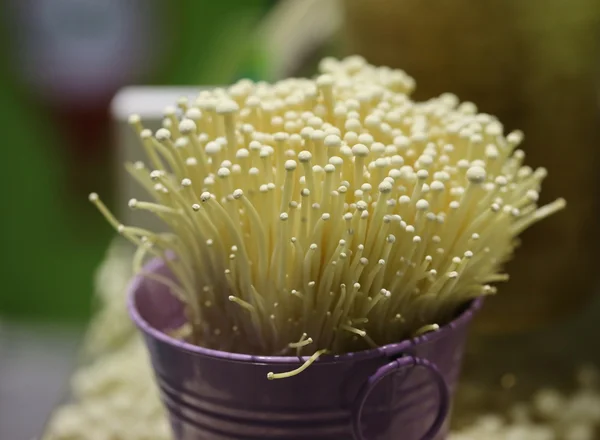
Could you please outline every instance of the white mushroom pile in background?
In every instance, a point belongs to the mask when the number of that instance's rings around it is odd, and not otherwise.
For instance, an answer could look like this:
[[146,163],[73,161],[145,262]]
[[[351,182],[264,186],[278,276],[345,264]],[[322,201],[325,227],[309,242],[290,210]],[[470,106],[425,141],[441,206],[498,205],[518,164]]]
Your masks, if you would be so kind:
[[129,247],[117,241],[109,251],[96,276],[96,292],[101,308],[90,326],[83,348],[85,362],[71,378],[71,393],[72,401],[58,408],[50,419],[42,440],[172,440],[166,415],[160,402],[158,391],[153,382],[153,374],[145,348],[127,314],[125,300],[127,285],[132,275],[131,264],[131,251]]
[[590,365],[581,368],[577,375],[578,389],[567,395],[552,388],[544,388],[539,390],[534,394],[529,402],[514,404],[507,414],[484,414],[477,417],[471,425],[461,430],[452,433],[449,440],[596,440],[600,434],[600,402],[599,377],[598,370]]

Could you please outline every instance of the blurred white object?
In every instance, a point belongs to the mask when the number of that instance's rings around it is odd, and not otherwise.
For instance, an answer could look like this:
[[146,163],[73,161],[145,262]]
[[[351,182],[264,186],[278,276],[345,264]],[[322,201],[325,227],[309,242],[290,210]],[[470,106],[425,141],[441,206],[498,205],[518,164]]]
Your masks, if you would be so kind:
[[115,162],[115,208],[115,215],[125,224],[131,224],[152,230],[162,229],[162,225],[155,215],[139,210],[128,209],[128,201],[133,198],[146,201],[149,197],[143,189],[129,176],[124,166],[125,162],[146,161],[143,147],[134,131],[128,123],[128,119],[131,114],[139,114],[144,122],[145,127],[154,131],[160,128],[165,107],[170,106],[183,96],[190,97],[195,97],[203,87],[192,88],[186,87],[156,87],[132,86],[121,89],[115,96],[111,104],[111,115],[113,123],[114,142],[116,147]]

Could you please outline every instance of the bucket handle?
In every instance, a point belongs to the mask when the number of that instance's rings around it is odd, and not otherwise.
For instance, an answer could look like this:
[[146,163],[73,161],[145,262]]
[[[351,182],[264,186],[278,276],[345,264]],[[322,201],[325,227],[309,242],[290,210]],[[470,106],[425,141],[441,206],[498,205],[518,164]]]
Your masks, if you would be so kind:
[[353,427],[353,432],[355,440],[367,440],[362,433],[362,424],[361,420],[365,404],[370,394],[381,380],[403,368],[410,367],[420,367],[428,370],[431,374],[433,380],[438,388],[440,401],[436,418],[428,430],[420,440],[432,440],[439,431],[444,423],[450,407],[450,394],[444,378],[435,364],[425,359],[409,355],[405,355],[381,367],[372,375],[368,379],[361,389],[355,406],[352,423]]

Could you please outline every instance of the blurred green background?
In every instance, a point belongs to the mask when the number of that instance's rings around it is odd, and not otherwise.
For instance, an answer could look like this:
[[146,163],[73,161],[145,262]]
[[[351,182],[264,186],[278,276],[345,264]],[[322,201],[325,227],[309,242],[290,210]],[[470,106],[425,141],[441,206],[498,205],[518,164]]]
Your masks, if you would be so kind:
[[[74,10],[72,1],[38,2],[38,3],[10,1],[3,6],[0,55],[4,66],[0,70],[0,121],[4,157],[0,181],[5,197],[0,216],[0,238],[2,245],[2,287],[0,291],[0,318],[69,322],[85,322],[92,310],[93,273],[102,258],[113,232],[87,201],[89,191],[100,191],[110,204],[113,145],[110,141],[109,107],[111,98],[118,89],[129,84],[185,85],[190,84],[225,84],[239,77],[265,78],[268,60],[258,49],[252,30],[276,2],[268,0],[181,1],[95,2]],[[120,20],[117,30],[123,58],[136,55],[146,63],[142,68],[126,69],[118,75],[103,75],[77,64],[77,51],[102,50],[102,44],[110,44],[110,36],[106,35],[114,30],[116,15]],[[53,64],[47,60],[49,50],[68,61],[70,55],[74,62],[72,66],[59,65],[67,74],[53,74]],[[69,7],[76,24],[67,29],[59,7]],[[78,70],[88,80],[79,88],[73,86]],[[137,32],[150,38],[139,38],[126,32]],[[107,68],[118,70],[121,66],[116,62]],[[53,8],[43,11],[44,4],[49,4]],[[130,2],[129,10],[120,8]],[[70,46],[70,38],[78,43]],[[108,63],[113,59],[104,54]]]

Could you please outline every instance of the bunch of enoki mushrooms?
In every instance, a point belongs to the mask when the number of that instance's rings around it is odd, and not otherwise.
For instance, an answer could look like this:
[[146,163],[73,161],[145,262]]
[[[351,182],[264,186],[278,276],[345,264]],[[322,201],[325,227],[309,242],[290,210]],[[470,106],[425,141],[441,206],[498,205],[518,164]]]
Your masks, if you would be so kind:
[[[167,285],[186,306],[188,324],[181,336],[198,345],[230,352],[267,355],[313,355],[297,371],[270,375],[270,379],[294,375],[325,353],[344,353],[383,345],[439,328],[475,297],[496,293],[493,284],[508,277],[500,271],[518,243],[516,237],[527,227],[566,206],[562,198],[540,208],[537,204],[546,169],[525,167],[521,132],[504,133],[502,124],[491,115],[478,113],[475,105],[448,94],[420,103],[409,98],[415,82],[402,71],[370,65],[355,55],[343,60],[323,59],[316,79],[286,79],[273,84],[241,80],[230,87],[203,91],[193,99],[183,98],[166,110],[162,128],[152,133],[135,114],[129,118],[146,151],[147,161],[126,164],[131,176],[148,191],[149,201],[130,199],[130,208],[155,213],[169,227],[166,233],[121,224],[94,193],[90,198],[120,234],[139,246],[133,261],[136,270]],[[162,258],[173,276],[165,277],[143,270],[147,257]]]

